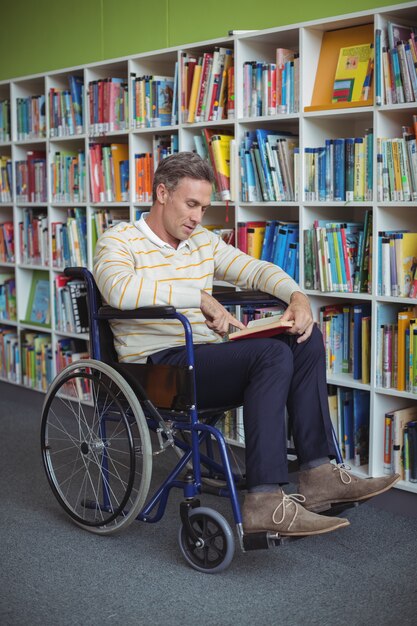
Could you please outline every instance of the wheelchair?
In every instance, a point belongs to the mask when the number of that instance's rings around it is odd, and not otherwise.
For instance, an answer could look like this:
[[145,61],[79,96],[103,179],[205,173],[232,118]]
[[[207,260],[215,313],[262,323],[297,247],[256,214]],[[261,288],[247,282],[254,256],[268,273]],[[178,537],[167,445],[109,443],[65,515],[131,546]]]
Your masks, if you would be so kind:
[[[171,488],[182,489],[184,497],[180,505],[179,547],[187,563],[200,572],[213,573],[224,571],[231,563],[235,549],[234,535],[227,520],[215,510],[201,505],[200,496],[206,492],[229,498],[240,546],[243,551],[272,547],[292,539],[275,533],[244,534],[237,490],[244,485],[244,475],[233,467],[225,438],[217,426],[227,410],[236,407],[215,407],[211,410],[198,411],[195,391],[193,346],[191,325],[186,317],[170,306],[154,306],[122,311],[103,304],[92,274],[85,268],[65,268],[65,276],[86,281],[91,358],[79,360],[67,366],[56,376],[45,397],[41,421],[41,446],[43,463],[49,483],[58,502],[75,524],[88,531],[102,535],[118,532],[136,520],[149,523],[157,523],[164,514]],[[183,367],[151,364],[118,363],[109,319],[178,319],[184,327],[187,365]],[[277,299],[259,292],[238,292],[230,290],[216,296],[225,305],[275,306],[279,303]],[[154,456],[171,447],[176,450],[175,466],[153,495],[149,496]],[[343,462],[334,436],[339,461]]]

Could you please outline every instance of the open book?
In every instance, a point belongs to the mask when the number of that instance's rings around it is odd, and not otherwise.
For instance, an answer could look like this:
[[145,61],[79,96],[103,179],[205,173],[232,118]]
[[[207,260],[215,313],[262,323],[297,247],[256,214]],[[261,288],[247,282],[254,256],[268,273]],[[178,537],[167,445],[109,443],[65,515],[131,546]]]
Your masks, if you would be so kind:
[[284,332],[293,326],[294,321],[281,321],[281,316],[271,316],[263,318],[256,319],[249,322],[246,329],[237,331],[229,334],[229,340],[236,340],[250,338],[270,337],[277,334]]

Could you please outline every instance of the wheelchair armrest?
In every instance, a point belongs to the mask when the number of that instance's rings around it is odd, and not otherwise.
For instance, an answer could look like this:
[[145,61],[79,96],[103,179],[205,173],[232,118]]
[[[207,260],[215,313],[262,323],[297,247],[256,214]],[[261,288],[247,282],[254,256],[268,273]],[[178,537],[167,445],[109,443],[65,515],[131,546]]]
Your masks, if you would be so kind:
[[130,310],[121,310],[107,305],[103,305],[98,310],[96,317],[96,319],[108,320],[113,319],[158,319],[177,318],[176,308],[172,306],[154,306],[142,307]]
[[259,291],[236,291],[231,289],[217,292],[213,292],[213,297],[223,305],[236,306],[238,305],[243,306],[276,306],[280,305],[289,306],[285,302],[267,293]]

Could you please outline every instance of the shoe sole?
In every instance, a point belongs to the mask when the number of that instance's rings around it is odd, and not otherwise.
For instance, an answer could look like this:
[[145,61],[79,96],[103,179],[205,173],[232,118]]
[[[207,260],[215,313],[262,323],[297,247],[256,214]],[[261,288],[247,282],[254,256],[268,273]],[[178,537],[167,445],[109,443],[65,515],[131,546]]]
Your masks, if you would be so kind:
[[320,513],[331,509],[333,504],[346,504],[358,502],[363,502],[368,500],[387,491],[393,487],[402,477],[397,477],[399,478],[394,479],[390,484],[379,490],[370,494],[365,495],[357,498],[353,500],[351,499],[340,499],[324,502],[317,504],[309,506],[304,504],[305,509],[311,512]]
[[344,522],[332,527],[314,531],[301,531],[297,532],[285,531],[278,531],[275,529],[262,529],[247,531],[244,530],[244,534],[247,535],[265,532],[275,533],[279,536],[284,537],[297,537],[310,536],[328,533],[350,525],[349,519],[344,521]]

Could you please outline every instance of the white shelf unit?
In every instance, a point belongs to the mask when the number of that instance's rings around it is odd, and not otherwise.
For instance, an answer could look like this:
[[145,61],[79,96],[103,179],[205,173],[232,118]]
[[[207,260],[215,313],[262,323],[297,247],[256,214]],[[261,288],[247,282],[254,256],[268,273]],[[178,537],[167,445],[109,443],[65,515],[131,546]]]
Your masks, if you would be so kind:
[[[49,224],[63,218],[68,208],[79,207],[87,212],[88,266],[92,267],[91,217],[98,208],[107,207],[127,209],[134,220],[136,209],[151,205],[136,202],[134,192],[134,154],[151,151],[153,136],[164,134],[178,134],[179,150],[194,150],[193,136],[206,126],[233,128],[237,145],[245,132],[259,127],[299,133],[300,157],[305,147],[319,145],[327,137],[359,136],[368,128],[374,128],[374,148],[377,136],[395,137],[400,135],[402,124],[410,124],[411,115],[416,112],[416,103],[362,107],[349,109],[304,112],[304,107],[310,105],[323,35],[328,31],[371,23],[377,28],[384,27],[389,20],[417,24],[417,3],[408,3],[331,18],[264,30],[172,48],[1,82],[0,97],[11,99],[12,141],[0,143],[0,155],[10,155],[14,164],[30,149],[46,150],[48,179],[53,155],[62,150],[84,150],[86,157],[86,176],[85,203],[52,202],[50,179],[48,182],[48,201],[40,204],[16,202],[15,187],[12,202],[0,204],[0,222],[13,219],[17,238],[22,209],[28,207],[47,211]],[[214,122],[188,124],[181,121],[181,103],[179,99],[179,121],[175,126],[138,129],[129,124],[127,130],[93,135],[88,125],[89,111],[87,92],[89,81],[112,76],[125,78],[128,83],[130,114],[132,119],[132,94],[131,75],[159,74],[173,76],[175,63],[179,64],[183,53],[200,54],[220,45],[234,49],[235,81],[235,118]],[[305,174],[301,157],[300,162],[299,198],[297,202],[241,202],[237,199],[228,203],[228,224],[236,225],[242,221],[268,219],[297,220],[300,224],[300,233],[311,226],[314,219],[362,220],[366,210],[373,210],[373,232],[391,228],[406,228],[417,232],[417,203],[377,202],[376,193],[370,202],[332,203],[304,202],[302,193]],[[243,117],[243,62],[253,60],[274,61],[277,47],[290,48],[300,52],[300,113],[252,118]],[[351,375],[333,376],[328,382],[336,385],[370,390],[370,435],[369,468],[358,468],[372,475],[381,475],[383,471],[384,417],[385,412],[417,402],[417,395],[375,387],[376,343],[376,314],[379,304],[387,302],[398,307],[405,304],[417,304],[416,300],[378,296],[374,288],[372,295],[307,291],[316,316],[322,305],[339,301],[353,302],[370,301],[372,308],[371,347],[371,383],[367,385],[353,379]],[[130,201],[121,203],[90,203],[88,149],[90,141],[127,143],[129,150],[130,174]],[[50,136],[48,92],[51,87],[65,89],[70,74],[84,76],[84,128],[81,134],[56,138]],[[47,128],[46,137],[17,140],[16,98],[35,95],[45,93]],[[0,264],[0,271],[13,269],[16,275],[18,320],[24,319],[33,267],[21,264],[16,240],[16,263]],[[212,223],[226,223],[226,203],[215,201],[205,221]],[[19,334],[33,328],[26,323],[1,321],[1,325],[17,328]],[[70,335],[56,331],[54,317],[52,313],[51,337],[54,349],[58,339]],[[48,266],[42,268],[49,274],[52,297],[54,277],[60,270],[51,266],[51,258]],[[398,487],[417,493],[417,485],[402,481]],[[304,281],[302,245],[300,251],[300,285]],[[377,260],[378,250],[375,236],[373,242],[373,259]],[[376,284],[376,261],[373,265],[373,285]]]

